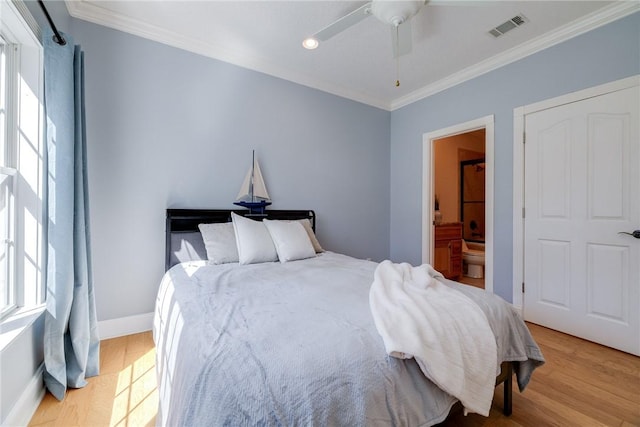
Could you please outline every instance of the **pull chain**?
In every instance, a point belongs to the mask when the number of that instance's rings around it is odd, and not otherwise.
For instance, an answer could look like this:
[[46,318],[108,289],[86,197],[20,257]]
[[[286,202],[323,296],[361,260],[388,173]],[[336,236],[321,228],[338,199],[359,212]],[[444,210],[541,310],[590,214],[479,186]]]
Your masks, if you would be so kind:
[[396,37],[396,79],[395,86],[398,87],[400,86],[399,75],[399,63],[400,59],[399,50],[399,25],[395,25]]

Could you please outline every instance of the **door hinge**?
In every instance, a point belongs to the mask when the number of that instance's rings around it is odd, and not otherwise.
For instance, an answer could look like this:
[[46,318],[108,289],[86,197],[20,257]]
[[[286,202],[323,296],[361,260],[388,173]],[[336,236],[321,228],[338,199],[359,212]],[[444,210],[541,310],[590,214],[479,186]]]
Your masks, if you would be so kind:
[[525,284],[526,283],[522,282],[522,293],[525,293]]
[[527,143],[526,142],[526,132],[523,132],[522,139],[523,144]]
[[522,211],[522,217],[524,220],[525,216],[525,209],[523,206]]

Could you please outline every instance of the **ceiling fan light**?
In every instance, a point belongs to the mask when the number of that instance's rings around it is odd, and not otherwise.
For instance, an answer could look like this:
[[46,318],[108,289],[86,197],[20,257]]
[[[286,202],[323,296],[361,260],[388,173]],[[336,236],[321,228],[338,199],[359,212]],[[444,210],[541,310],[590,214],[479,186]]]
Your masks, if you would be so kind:
[[372,1],[371,12],[376,18],[383,22],[394,26],[398,26],[412,17],[418,12],[425,3],[424,0],[397,1],[377,0]]
[[304,39],[302,43],[302,44],[305,49],[312,50],[317,48],[319,44],[318,40],[312,37],[307,37],[309,38]]

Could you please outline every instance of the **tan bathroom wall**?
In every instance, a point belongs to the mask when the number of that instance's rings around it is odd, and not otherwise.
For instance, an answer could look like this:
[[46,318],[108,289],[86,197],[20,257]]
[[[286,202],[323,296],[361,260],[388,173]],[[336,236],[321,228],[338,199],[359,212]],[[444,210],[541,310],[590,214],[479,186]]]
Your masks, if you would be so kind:
[[476,131],[439,139],[434,141],[434,158],[435,194],[439,199],[440,210],[443,217],[443,222],[460,222],[459,210],[460,198],[460,161],[484,157],[485,147],[485,130],[481,129]]

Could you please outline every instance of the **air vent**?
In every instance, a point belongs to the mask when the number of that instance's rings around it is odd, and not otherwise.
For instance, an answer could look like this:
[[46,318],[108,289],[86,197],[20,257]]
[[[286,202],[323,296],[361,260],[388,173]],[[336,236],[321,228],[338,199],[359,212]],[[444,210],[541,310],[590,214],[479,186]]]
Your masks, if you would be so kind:
[[490,30],[489,29],[489,33],[495,37],[499,37],[509,31],[528,22],[528,19],[524,15],[520,14]]

